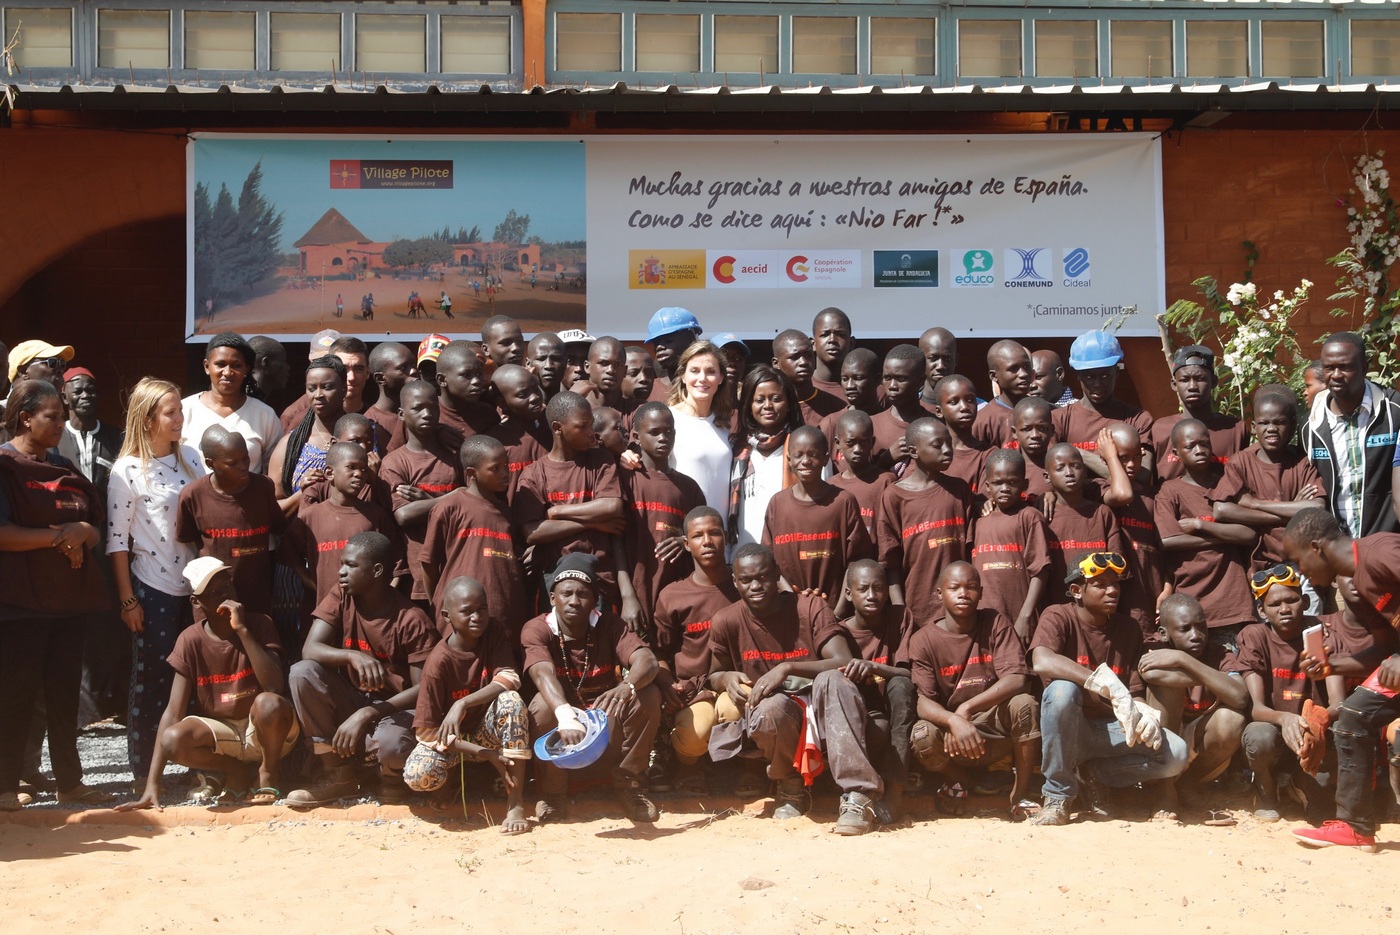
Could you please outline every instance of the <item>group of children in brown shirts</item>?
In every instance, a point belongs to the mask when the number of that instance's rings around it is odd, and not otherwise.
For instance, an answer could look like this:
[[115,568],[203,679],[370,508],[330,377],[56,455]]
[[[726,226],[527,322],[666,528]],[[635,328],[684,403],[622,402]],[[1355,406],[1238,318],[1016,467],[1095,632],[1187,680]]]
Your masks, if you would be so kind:
[[[555,730],[566,746],[585,739],[585,710],[607,714],[605,769],[629,818],[655,820],[651,790],[710,791],[725,760],[740,760],[735,792],[774,796],[776,818],[806,813],[815,777],[828,770],[841,796],[835,831],[855,835],[899,818],[911,785],[932,790],[939,810],[959,814],[969,793],[1005,792],[1012,815],[1051,825],[1111,808],[1112,789],[1140,785],[1153,794],[1153,815],[1170,820],[1243,751],[1263,821],[1294,800],[1314,814],[1329,807],[1327,725],[1345,697],[1394,647],[1367,623],[1368,599],[1344,578],[1341,611],[1315,620],[1284,526],[1324,505],[1316,472],[1294,445],[1298,403],[1286,387],[1267,387],[1254,398],[1251,427],[1211,410],[1215,358],[1202,346],[1180,349],[1171,363],[1183,414],[1156,420],[1114,396],[1122,354],[1110,336],[1091,332],[1070,355],[1086,395],[1067,404],[1040,397],[1031,353],[1014,341],[997,342],[987,356],[996,398],[984,404],[956,367],[956,344],[942,328],[884,355],[852,348],[845,314],[824,310],[813,333],[843,332],[839,354],[795,331],[778,335],[772,365],[802,393],[802,423],[785,438],[785,488],[768,502],[761,542],[733,548],[723,504],[708,504],[697,481],[670,468],[676,424],[648,358],[607,338],[562,373],[535,365],[535,340],[453,341],[438,349],[434,378],[398,381],[396,443],[382,445],[369,418],[349,413],[337,422],[324,473],[288,516],[268,478],[251,472],[243,438],[215,426],[201,440],[208,474],[180,495],[178,535],[206,555],[188,571],[199,617],[169,660],[178,673],[144,797],[132,807],[156,804],[166,761],[206,771],[209,798],[313,806],[373,789],[456,796],[461,760],[491,762],[509,799],[503,833],[528,831],[524,800],[532,739]],[[292,568],[306,593],[295,633],[272,625],[274,563]],[[538,763],[535,817],[545,823],[566,816],[569,771]],[[313,783],[282,793],[280,761],[303,737],[316,761]]]

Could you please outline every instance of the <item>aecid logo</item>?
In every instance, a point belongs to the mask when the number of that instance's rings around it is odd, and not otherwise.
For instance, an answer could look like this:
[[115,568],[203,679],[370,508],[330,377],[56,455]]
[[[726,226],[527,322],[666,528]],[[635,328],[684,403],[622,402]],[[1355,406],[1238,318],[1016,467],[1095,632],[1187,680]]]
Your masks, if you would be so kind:
[[958,252],[962,271],[953,276],[953,287],[992,287],[995,283],[994,257],[991,251],[983,249],[972,249]]
[[735,282],[734,269],[736,258],[732,256],[726,255],[718,258],[714,263],[712,267],[712,271],[715,278],[718,282],[728,284]]
[[802,255],[797,255],[790,258],[786,265],[785,273],[793,282],[805,282],[808,278],[807,274],[810,270],[809,262],[807,257]]
[[1063,262],[1064,279],[1061,284],[1066,287],[1077,288],[1083,288],[1091,286],[1091,264],[1089,251],[1081,246],[1067,251],[1064,255]]

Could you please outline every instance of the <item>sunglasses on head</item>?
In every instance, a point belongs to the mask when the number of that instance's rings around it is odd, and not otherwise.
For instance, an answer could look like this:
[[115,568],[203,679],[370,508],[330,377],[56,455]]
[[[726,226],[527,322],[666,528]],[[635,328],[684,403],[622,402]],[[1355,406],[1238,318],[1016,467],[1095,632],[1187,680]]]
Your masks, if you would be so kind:
[[1269,568],[1263,569],[1253,574],[1250,581],[1251,588],[1256,598],[1262,597],[1274,584],[1288,587],[1301,588],[1302,582],[1301,574],[1296,566],[1288,563],[1279,563]]
[[1110,570],[1120,575],[1124,574],[1127,569],[1127,563],[1124,556],[1115,552],[1102,551],[1091,553],[1080,560],[1075,569],[1071,570],[1067,580],[1072,583],[1082,578],[1086,580],[1092,579]]

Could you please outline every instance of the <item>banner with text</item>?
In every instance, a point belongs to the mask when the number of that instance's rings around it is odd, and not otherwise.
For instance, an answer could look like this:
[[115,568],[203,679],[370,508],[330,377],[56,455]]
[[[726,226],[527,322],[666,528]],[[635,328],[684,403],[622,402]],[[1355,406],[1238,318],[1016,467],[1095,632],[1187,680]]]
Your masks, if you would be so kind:
[[1070,336],[1122,317],[1122,335],[1155,335],[1154,313],[1165,307],[1159,142],[1150,134],[1125,134],[1108,137],[869,137],[594,139],[586,143],[590,280],[588,322],[591,332],[639,338],[652,311],[676,304],[693,310],[709,334],[725,331],[759,339],[789,326],[805,328],[816,311],[833,304],[849,312],[863,337],[913,337],[934,324],[971,336]]

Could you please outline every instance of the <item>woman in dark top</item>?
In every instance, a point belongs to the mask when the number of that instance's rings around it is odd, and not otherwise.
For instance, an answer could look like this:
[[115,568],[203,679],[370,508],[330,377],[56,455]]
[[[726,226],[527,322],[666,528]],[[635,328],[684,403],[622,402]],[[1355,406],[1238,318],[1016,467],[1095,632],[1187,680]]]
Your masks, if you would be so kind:
[[89,804],[107,801],[108,795],[83,784],[77,748],[77,723],[84,616],[101,609],[109,594],[91,550],[98,542],[102,520],[99,494],[69,461],[49,451],[63,436],[64,414],[60,396],[50,383],[26,379],[13,386],[6,407],[4,425],[11,440],[0,448],[0,580],[5,584],[0,596],[0,810],[14,811],[27,802],[18,792],[25,742],[37,696],[42,691],[46,707],[50,750],[60,802]]

